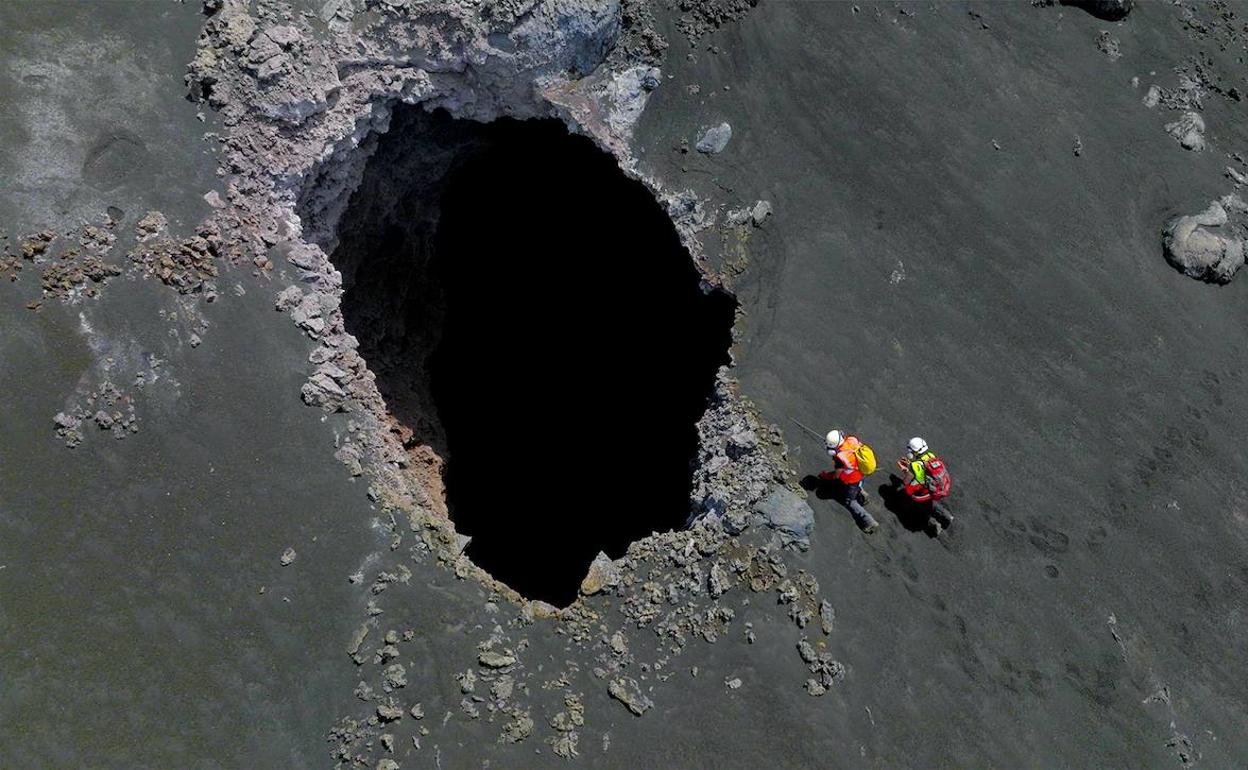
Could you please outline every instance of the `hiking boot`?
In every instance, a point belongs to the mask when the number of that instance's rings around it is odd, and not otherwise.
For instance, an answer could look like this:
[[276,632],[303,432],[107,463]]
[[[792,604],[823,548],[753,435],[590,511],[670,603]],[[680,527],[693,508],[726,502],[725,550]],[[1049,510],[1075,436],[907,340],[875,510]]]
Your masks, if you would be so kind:
[[873,519],[868,519],[859,523],[860,528],[864,534],[874,534],[879,528],[878,522]]
[[927,533],[932,537],[938,537],[941,533],[943,529],[941,522],[935,519],[928,520],[928,523],[926,529]]
[[862,505],[867,505],[869,501],[869,495],[865,491],[860,489],[858,492],[858,502]]

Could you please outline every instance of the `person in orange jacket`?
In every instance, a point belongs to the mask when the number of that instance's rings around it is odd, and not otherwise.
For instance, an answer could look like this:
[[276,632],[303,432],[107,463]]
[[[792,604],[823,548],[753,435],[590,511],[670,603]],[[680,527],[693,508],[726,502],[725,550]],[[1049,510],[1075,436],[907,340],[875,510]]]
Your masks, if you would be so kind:
[[834,462],[833,470],[819,473],[820,479],[837,485],[839,501],[847,508],[862,531],[868,534],[875,532],[879,525],[863,505],[868,499],[863,489],[864,475],[859,469],[856,451],[862,444],[861,440],[838,429],[833,429],[825,435],[825,449]]

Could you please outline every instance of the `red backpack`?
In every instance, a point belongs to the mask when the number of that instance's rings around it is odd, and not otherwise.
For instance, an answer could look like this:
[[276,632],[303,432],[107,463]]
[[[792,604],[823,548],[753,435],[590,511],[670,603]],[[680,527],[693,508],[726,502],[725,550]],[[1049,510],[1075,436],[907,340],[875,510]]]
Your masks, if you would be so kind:
[[943,461],[939,457],[933,456],[924,461],[925,478],[924,484],[931,494],[933,500],[939,500],[948,496],[952,485],[952,480]]

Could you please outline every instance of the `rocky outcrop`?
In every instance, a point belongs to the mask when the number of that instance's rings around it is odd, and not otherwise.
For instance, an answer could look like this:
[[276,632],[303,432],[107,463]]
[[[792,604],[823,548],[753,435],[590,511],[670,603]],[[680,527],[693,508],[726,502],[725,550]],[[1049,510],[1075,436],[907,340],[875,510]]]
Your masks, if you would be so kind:
[[1238,196],[1228,195],[1212,202],[1204,212],[1173,218],[1163,230],[1163,247],[1167,261],[1188,276],[1211,283],[1226,284],[1245,261],[1245,237],[1248,233],[1244,223],[1248,220],[1248,206]]

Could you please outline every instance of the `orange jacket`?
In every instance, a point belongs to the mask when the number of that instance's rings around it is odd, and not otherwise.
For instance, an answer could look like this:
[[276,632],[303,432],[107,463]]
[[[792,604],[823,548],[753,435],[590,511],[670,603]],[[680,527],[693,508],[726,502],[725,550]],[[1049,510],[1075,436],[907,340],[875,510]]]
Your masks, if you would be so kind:
[[856,450],[860,447],[862,442],[855,436],[846,436],[838,447],[835,456],[835,466],[833,473],[835,479],[847,485],[855,484],[863,479],[863,474],[859,471]]

